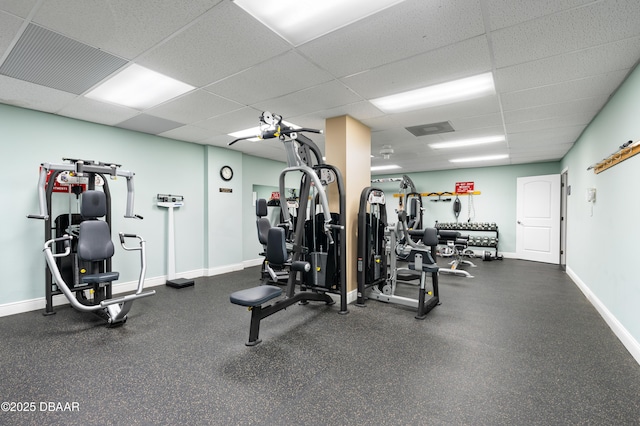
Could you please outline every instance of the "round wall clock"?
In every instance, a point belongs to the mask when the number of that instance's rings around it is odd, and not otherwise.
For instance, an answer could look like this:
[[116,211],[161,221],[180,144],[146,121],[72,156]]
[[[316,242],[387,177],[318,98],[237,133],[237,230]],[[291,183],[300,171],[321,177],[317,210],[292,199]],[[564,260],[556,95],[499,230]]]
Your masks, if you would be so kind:
[[220,170],[220,174],[221,178],[225,181],[230,181],[233,177],[233,169],[229,166],[224,165]]

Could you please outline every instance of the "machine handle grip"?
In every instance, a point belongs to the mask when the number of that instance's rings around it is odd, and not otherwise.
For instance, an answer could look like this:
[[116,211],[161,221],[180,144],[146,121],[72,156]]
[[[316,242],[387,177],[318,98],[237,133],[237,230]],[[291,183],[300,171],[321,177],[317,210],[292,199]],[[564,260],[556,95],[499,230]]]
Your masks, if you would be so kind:
[[39,219],[44,220],[48,218],[48,216],[40,215],[28,215],[27,218],[34,219]]
[[[144,240],[141,236],[134,234],[124,233],[120,232],[119,235],[120,240],[121,244],[124,249],[129,251],[134,250],[141,250],[144,242]],[[125,238],[136,238],[139,240],[139,244],[141,244],[137,247],[129,247],[125,246]]]
[[52,254],[53,257],[62,257],[66,256],[70,254],[70,246],[71,248],[70,241],[74,238],[67,234],[66,234],[61,237],[49,240],[44,243],[44,251],[51,250],[51,245],[57,242],[64,241],[64,245],[65,251],[61,253]]

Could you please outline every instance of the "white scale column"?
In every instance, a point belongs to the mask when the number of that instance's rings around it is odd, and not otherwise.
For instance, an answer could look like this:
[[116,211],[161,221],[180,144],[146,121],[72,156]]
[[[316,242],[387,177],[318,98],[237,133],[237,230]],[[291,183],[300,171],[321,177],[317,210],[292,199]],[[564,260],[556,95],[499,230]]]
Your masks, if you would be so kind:
[[[167,278],[166,285],[175,288],[181,288],[195,285],[194,281],[189,279],[180,278],[176,278],[175,263],[175,240],[174,209],[184,206],[184,201],[160,201],[156,204],[160,207],[167,208],[168,212],[168,226],[167,259],[167,269],[168,273]],[[182,196],[164,196],[158,195],[159,199],[169,198],[167,199],[177,198],[182,199]]]

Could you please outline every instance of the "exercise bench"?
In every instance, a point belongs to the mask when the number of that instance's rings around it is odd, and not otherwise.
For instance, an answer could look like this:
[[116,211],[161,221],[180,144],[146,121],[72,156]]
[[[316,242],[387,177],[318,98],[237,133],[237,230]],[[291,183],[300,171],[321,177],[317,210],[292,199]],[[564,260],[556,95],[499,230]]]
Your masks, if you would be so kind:
[[[254,346],[260,343],[259,332],[261,320],[298,302],[323,301],[328,305],[336,303],[327,293],[319,292],[302,291],[276,301],[272,305],[262,306],[264,304],[281,296],[283,292],[282,288],[272,285],[261,285],[259,286],[234,292],[230,296],[230,303],[248,307],[251,312],[250,332],[247,346]],[[266,249],[266,260],[271,263],[285,265],[290,269],[288,286],[295,286],[295,277],[298,272],[305,273],[310,271],[310,264],[305,261],[288,262],[285,239],[285,229],[277,227],[269,228]]]

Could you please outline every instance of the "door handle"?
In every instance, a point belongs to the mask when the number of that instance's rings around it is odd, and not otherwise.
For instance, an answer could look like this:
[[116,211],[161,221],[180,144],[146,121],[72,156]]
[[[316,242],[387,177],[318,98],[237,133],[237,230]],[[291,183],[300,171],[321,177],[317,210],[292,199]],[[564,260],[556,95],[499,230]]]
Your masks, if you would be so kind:
[[517,224],[522,225],[522,222],[518,220],[517,223]]

